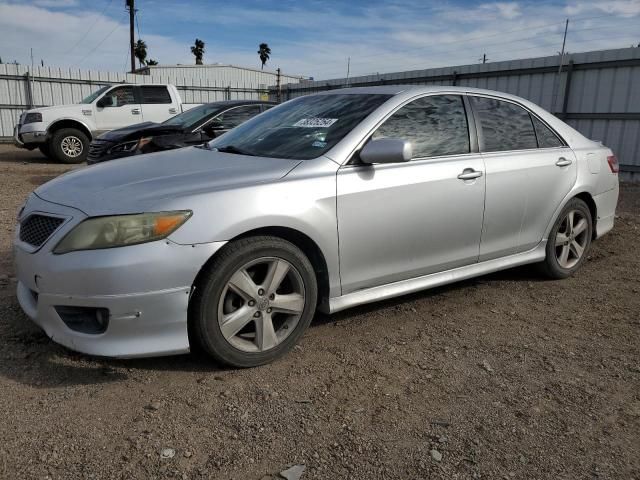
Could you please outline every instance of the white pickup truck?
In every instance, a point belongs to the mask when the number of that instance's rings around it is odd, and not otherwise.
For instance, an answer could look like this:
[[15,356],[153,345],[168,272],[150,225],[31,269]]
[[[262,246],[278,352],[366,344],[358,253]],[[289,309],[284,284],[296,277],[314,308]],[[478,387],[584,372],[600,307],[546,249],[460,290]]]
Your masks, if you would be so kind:
[[161,122],[183,111],[182,101],[175,86],[166,84],[147,84],[141,85],[119,84],[103,87],[82,100],[81,104],[63,105],[37,108],[23,112],[14,130],[14,140],[18,146],[29,149],[39,148],[44,155],[64,163],[80,163],[85,161],[91,140],[104,132],[142,122]]

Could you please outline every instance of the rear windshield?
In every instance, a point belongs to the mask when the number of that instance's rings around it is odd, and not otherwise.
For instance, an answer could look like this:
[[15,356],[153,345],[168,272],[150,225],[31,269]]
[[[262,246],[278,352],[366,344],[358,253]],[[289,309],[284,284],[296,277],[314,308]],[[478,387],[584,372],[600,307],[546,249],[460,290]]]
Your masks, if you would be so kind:
[[229,151],[235,150],[249,155],[307,160],[320,156],[333,147],[353,129],[360,122],[391,97],[390,95],[372,94],[332,94],[300,97],[273,108],[210,142],[209,147]]

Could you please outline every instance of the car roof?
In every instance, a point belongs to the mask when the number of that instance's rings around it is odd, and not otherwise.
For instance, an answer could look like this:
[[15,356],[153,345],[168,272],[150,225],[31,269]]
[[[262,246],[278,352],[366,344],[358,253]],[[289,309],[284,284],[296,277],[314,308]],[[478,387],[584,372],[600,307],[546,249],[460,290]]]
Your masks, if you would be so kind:
[[354,87],[331,90],[317,93],[317,95],[354,94],[374,94],[397,95],[402,94],[415,95],[431,93],[448,92],[472,93],[496,96],[508,99],[519,100],[523,100],[522,98],[502,92],[461,86],[439,85],[431,85],[427,86],[415,85],[384,85],[380,86]]
[[262,104],[275,105],[278,103],[270,101],[254,100],[225,100],[223,101],[209,102],[205,105],[212,105],[223,107],[237,106],[244,105]]

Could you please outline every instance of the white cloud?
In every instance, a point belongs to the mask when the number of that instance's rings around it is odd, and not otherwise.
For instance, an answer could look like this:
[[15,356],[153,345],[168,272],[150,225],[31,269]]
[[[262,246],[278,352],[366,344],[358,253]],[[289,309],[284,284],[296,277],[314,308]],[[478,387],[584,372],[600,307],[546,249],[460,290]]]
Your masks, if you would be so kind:
[[577,15],[591,11],[602,12],[608,14],[619,15],[629,17],[640,14],[640,0],[611,0],[607,1],[597,0],[586,0],[580,1],[569,2],[564,11],[569,15]]
[[78,5],[77,0],[34,0],[34,4],[38,6],[50,8],[66,8]]

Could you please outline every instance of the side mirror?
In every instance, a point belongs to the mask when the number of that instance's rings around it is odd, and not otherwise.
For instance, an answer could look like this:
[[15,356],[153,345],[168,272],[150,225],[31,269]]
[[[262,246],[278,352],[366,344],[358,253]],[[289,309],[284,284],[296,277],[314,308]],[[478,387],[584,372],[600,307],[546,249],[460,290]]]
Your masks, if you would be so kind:
[[97,107],[102,108],[109,107],[113,107],[114,105],[114,98],[110,96],[105,96],[98,100],[96,104]]
[[360,159],[363,163],[370,164],[401,163],[410,161],[412,157],[412,147],[411,143],[405,140],[397,138],[380,138],[368,142],[362,149],[359,154]]

